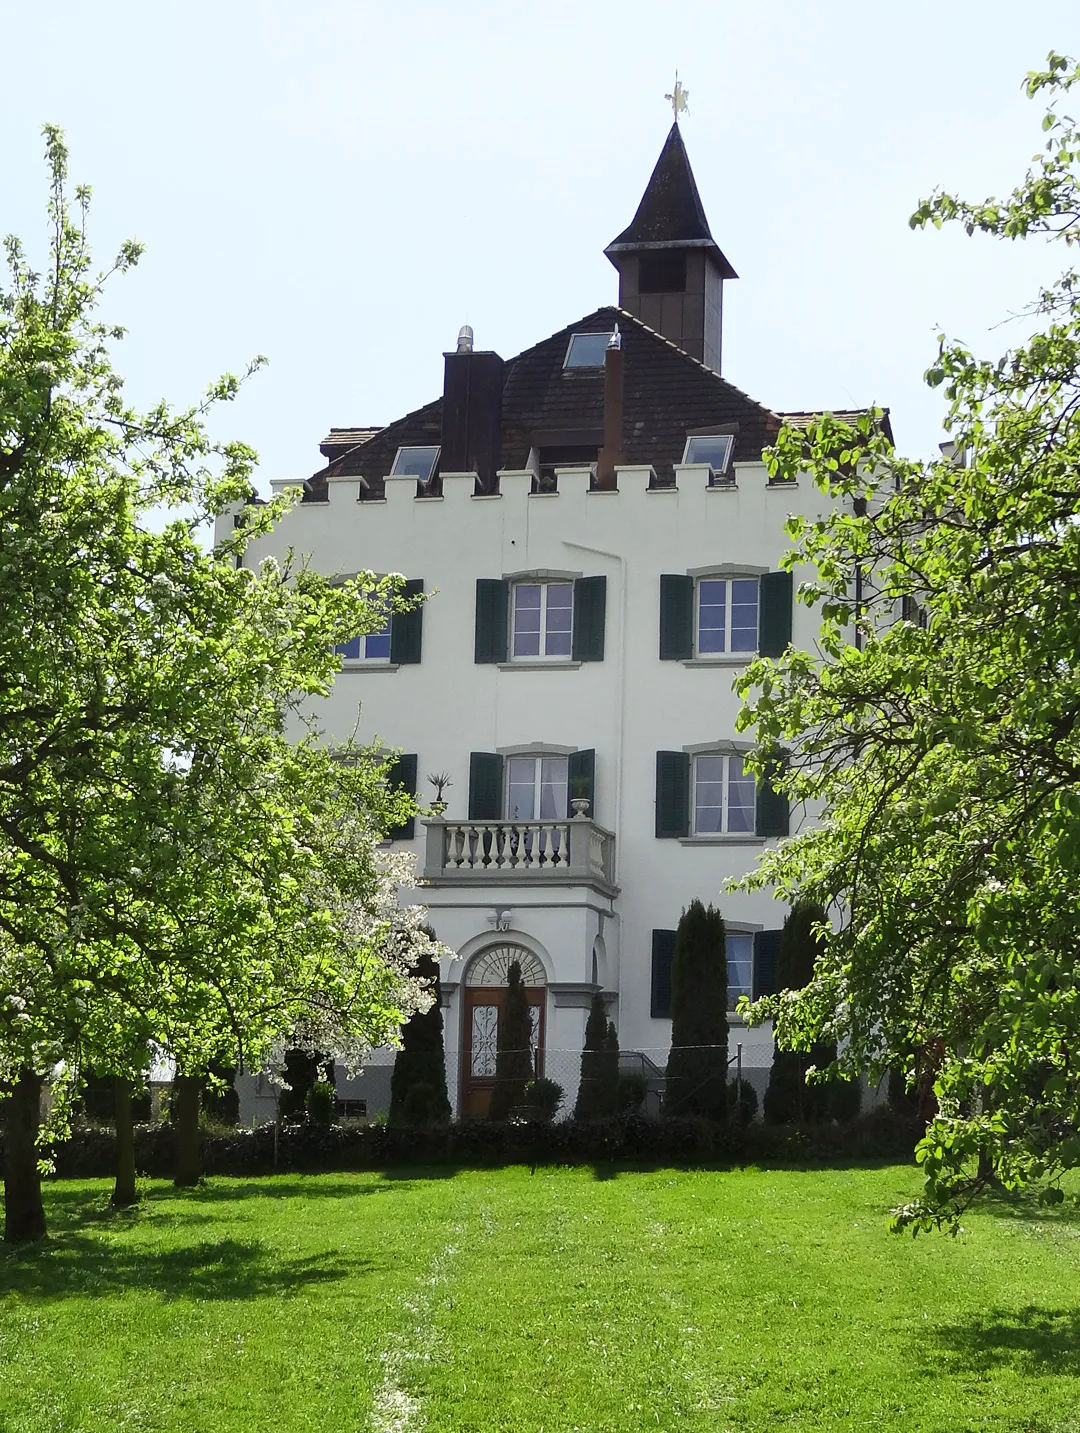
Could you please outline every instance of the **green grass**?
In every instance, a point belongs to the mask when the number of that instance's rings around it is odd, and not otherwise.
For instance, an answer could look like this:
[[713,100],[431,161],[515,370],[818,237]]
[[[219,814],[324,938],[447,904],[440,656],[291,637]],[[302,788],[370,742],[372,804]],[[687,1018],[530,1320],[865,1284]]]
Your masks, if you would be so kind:
[[110,1215],[104,1181],[63,1182],[47,1190],[52,1239],[39,1249],[0,1253],[0,1431],[12,1433],[467,1433],[598,1433],[602,1430],[872,1430],[876,1433],[1080,1432],[1080,1217],[1073,1201],[1052,1212],[1004,1201],[968,1218],[962,1237],[897,1238],[885,1232],[885,1211],[917,1191],[912,1169],[807,1172],[416,1171],[243,1181],[222,1179],[186,1196],[154,1183],[137,1213]]

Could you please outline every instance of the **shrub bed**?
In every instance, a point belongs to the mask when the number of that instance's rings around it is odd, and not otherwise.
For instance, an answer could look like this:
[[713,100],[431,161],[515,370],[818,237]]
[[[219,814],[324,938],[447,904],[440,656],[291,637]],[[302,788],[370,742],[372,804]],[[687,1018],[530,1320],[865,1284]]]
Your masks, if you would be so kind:
[[[560,1120],[512,1123],[470,1122],[418,1127],[342,1123],[323,1126],[311,1123],[282,1124],[276,1138],[273,1124],[250,1130],[220,1128],[202,1135],[203,1166],[207,1175],[263,1175],[277,1172],[358,1171],[413,1164],[497,1165],[521,1163],[570,1165],[625,1162],[728,1166],[759,1163],[800,1166],[910,1157],[923,1128],[918,1121],[879,1107],[847,1125],[768,1126],[687,1118],[661,1121],[630,1113],[601,1121]],[[110,1127],[86,1125],[52,1150],[59,1177],[109,1177],[113,1172],[114,1140]],[[136,1168],[145,1177],[171,1177],[173,1168],[173,1130],[167,1123],[136,1126]]]

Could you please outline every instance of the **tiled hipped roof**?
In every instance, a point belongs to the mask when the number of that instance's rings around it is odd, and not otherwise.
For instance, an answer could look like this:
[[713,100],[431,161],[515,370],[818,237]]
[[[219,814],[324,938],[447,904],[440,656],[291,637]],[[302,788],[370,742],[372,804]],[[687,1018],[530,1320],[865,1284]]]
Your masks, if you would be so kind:
[[[673,482],[673,465],[681,461],[688,431],[714,427],[737,432],[735,455],[738,460],[756,460],[778,432],[782,419],[625,311],[611,305],[597,310],[507,362],[503,399],[501,468],[518,469],[526,467],[531,447],[571,442],[600,444],[603,425],[603,372],[599,369],[564,369],[563,363],[571,334],[583,332],[611,332],[617,322],[624,339],[624,460],[630,464],[652,464],[661,483]],[[368,486],[364,496],[379,497],[400,445],[437,445],[441,440],[442,398],[392,423],[343,455],[329,470],[336,476],[362,475]]]

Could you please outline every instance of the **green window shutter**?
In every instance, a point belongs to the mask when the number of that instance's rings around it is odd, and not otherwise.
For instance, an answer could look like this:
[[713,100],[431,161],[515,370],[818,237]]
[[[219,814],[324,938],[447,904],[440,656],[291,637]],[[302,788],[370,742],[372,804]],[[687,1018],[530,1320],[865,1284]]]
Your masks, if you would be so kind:
[[503,757],[495,753],[473,752],[470,757],[469,802],[469,820],[501,820],[503,813]]
[[570,802],[575,798],[581,796],[586,797],[590,804],[587,814],[595,820],[595,749],[589,749],[571,753],[568,758],[568,778],[567,817],[573,816],[573,808]]
[[782,932],[778,929],[758,931],[753,936],[753,975],[752,998],[756,1000],[763,996],[776,993],[777,959],[780,941]]
[[[390,765],[387,776],[387,784],[390,789],[401,789],[411,796],[415,796],[417,784],[418,754],[402,753]],[[386,830],[386,837],[390,840],[412,840],[415,834],[415,817],[409,817],[404,823]]]
[[664,660],[689,660],[693,654],[693,627],[694,583],[692,577],[676,574],[665,574],[660,577],[660,658]]
[[671,1018],[671,976],[676,934],[675,930],[653,929],[652,935],[651,980],[651,994],[650,1013],[653,1018]]
[[761,656],[779,657],[791,642],[792,628],[793,580],[791,572],[771,572],[761,576],[759,580],[759,636],[758,651]]
[[508,641],[508,612],[509,584],[501,579],[481,579],[476,580],[475,647],[475,663],[498,663],[507,661]]
[[659,751],[656,755],[656,811],[655,832],[656,838],[676,838],[689,836],[689,793],[690,759],[688,753]]
[[606,575],[577,578],[574,583],[572,657],[576,661],[600,661],[604,659],[606,608]]
[[[408,612],[396,612],[392,614],[391,625],[390,664],[418,664],[421,660],[423,604]],[[424,592],[424,579],[407,579],[403,586],[402,595],[411,598]]]
[[[756,834],[765,837],[782,837],[789,835],[789,806],[787,796],[775,789],[767,773],[764,778],[758,782],[756,794]],[[778,764],[771,769],[778,776],[782,768]]]

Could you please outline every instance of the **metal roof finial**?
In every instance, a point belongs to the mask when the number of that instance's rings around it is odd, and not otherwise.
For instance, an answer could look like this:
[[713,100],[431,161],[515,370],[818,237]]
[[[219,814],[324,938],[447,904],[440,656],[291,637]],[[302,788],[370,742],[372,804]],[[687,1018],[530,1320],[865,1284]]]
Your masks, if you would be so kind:
[[680,84],[677,70],[673,92],[665,95],[665,99],[670,102],[676,123],[678,122],[680,113],[688,111],[689,91]]

